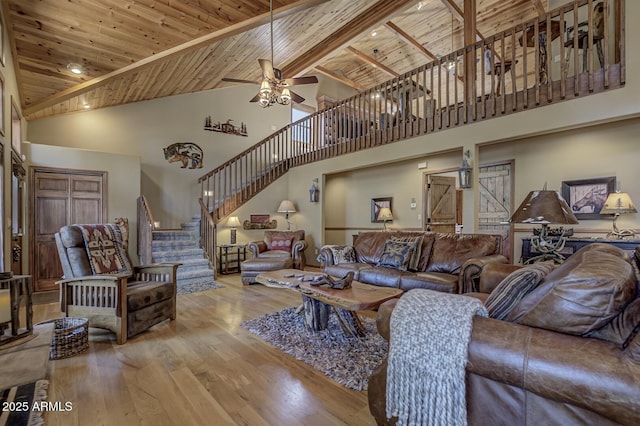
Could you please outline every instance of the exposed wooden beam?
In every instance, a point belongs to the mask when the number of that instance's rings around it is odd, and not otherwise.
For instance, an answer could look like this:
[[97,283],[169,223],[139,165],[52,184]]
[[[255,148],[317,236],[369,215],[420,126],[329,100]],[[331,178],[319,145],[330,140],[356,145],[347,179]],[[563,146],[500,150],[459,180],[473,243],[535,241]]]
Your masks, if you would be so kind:
[[444,5],[448,7],[452,14],[460,23],[464,23],[464,15],[462,9],[459,8],[456,3],[452,0],[441,0]]
[[398,77],[401,75],[375,59],[356,49],[350,46],[347,46],[346,50],[360,59],[378,69],[379,69],[392,77]]
[[[465,22],[463,10],[458,7],[456,3],[452,0],[441,0],[444,5],[448,7],[453,15],[457,20],[463,24]],[[484,40],[485,38],[476,28],[475,32],[477,36],[475,41]]]
[[315,68],[315,70],[329,77],[358,91],[363,91],[367,89],[358,83],[342,75],[336,73],[324,67],[318,65]]
[[543,5],[541,0],[530,0],[536,9],[540,17],[542,17],[546,15],[546,11]]
[[391,21],[387,21],[384,26],[394,33],[401,39],[407,43],[413,46],[421,53],[428,58],[433,60],[437,59],[436,55],[427,49],[414,38],[412,37]]
[[301,54],[282,68],[284,75],[289,76],[297,76],[316,66],[321,61],[328,56],[336,51],[343,49],[359,36],[371,28],[381,24],[397,14],[403,11],[406,6],[415,2],[415,0],[379,0],[371,7],[364,11],[355,18],[338,30],[321,41],[316,45],[307,51]]
[[[60,92],[24,109],[24,115],[28,115],[42,109],[59,103],[107,84],[114,80],[137,72],[172,58],[255,28],[270,22],[270,13],[268,12],[225,28],[197,38],[136,62],[112,72],[80,84]],[[325,2],[329,0],[300,0],[272,11],[275,20],[304,10]]]

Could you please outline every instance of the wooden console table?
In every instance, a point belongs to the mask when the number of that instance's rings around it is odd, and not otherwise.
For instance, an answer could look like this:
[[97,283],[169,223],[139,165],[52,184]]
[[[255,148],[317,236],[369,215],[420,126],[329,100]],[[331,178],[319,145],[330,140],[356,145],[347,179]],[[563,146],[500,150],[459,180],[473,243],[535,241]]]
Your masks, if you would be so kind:
[[[613,240],[589,238],[567,238],[564,248],[560,252],[566,259],[576,252],[576,251],[585,246],[592,243],[604,243],[613,245],[622,249],[631,254],[633,253],[637,246],[640,246],[640,240]],[[531,258],[542,254],[532,250],[531,243],[531,238],[522,238],[522,251],[521,262],[524,263]],[[553,238],[552,241],[556,241]]]
[[240,265],[242,261],[246,260],[246,250],[247,246],[244,244],[227,244],[219,246],[218,260],[219,272],[221,274],[227,274],[240,272]]
[[[6,343],[32,333],[33,329],[32,318],[33,313],[32,308],[32,296],[33,292],[32,279],[31,275],[15,275],[10,278],[0,279],[0,289],[7,290],[10,298],[10,303],[9,308],[11,313],[10,328],[10,335],[4,333],[6,324],[2,324],[0,329],[2,336],[1,342]],[[20,307],[24,305],[24,324],[20,324]]]

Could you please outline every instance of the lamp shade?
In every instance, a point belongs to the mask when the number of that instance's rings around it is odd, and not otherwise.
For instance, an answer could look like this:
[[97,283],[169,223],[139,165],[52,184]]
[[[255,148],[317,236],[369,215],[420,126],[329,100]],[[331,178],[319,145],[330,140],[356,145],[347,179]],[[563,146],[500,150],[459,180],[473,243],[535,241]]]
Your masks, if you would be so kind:
[[292,201],[288,200],[282,200],[277,210],[277,212],[282,213],[289,213],[296,212],[296,209]]
[[599,214],[621,214],[636,213],[637,211],[628,193],[620,192],[615,192],[609,194]]
[[377,220],[384,221],[388,221],[393,220],[393,216],[391,211],[390,208],[386,207],[382,207],[379,212],[377,218]]
[[240,227],[241,225],[241,224],[238,217],[236,216],[230,216],[226,223],[227,228],[228,227]]
[[512,216],[510,222],[519,223],[542,224],[578,224],[579,222],[569,206],[559,192],[548,190],[538,190],[530,192]]

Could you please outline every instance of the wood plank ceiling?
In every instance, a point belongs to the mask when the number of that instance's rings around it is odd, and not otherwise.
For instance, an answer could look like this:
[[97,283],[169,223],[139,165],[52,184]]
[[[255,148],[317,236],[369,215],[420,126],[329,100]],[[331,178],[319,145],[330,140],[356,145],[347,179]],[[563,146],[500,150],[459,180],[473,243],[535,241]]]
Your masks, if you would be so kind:
[[[73,0],[3,0],[3,15],[8,33],[24,115],[28,120],[217,88],[230,85],[220,80],[225,77],[257,81],[262,77],[257,58],[270,58],[269,15],[269,0]],[[463,47],[463,0],[273,0],[274,16],[274,65],[282,69],[286,77],[322,73],[359,90],[367,88]],[[497,33],[539,15],[547,9],[547,0],[476,0],[478,39]],[[76,76],[66,67],[71,63],[81,64],[84,72]]]

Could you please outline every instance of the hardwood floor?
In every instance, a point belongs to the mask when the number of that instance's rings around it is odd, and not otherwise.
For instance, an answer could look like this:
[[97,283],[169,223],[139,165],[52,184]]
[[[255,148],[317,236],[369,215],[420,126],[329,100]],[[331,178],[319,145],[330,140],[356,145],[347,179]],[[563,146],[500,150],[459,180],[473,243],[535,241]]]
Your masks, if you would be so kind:
[[[178,296],[178,317],[176,321],[160,323],[147,332],[130,339],[125,345],[116,345],[114,334],[96,329],[90,330],[90,349],[81,355],[49,362],[49,402],[72,403],[71,411],[48,411],[44,415],[46,426],[69,425],[316,425],[376,425],[368,410],[367,393],[350,390],[310,367],[264,342],[240,327],[242,321],[300,303],[299,295],[291,291],[264,287],[260,285],[242,286],[239,275],[227,275],[217,279],[225,288]],[[34,305],[34,323],[62,316],[56,303]]]

